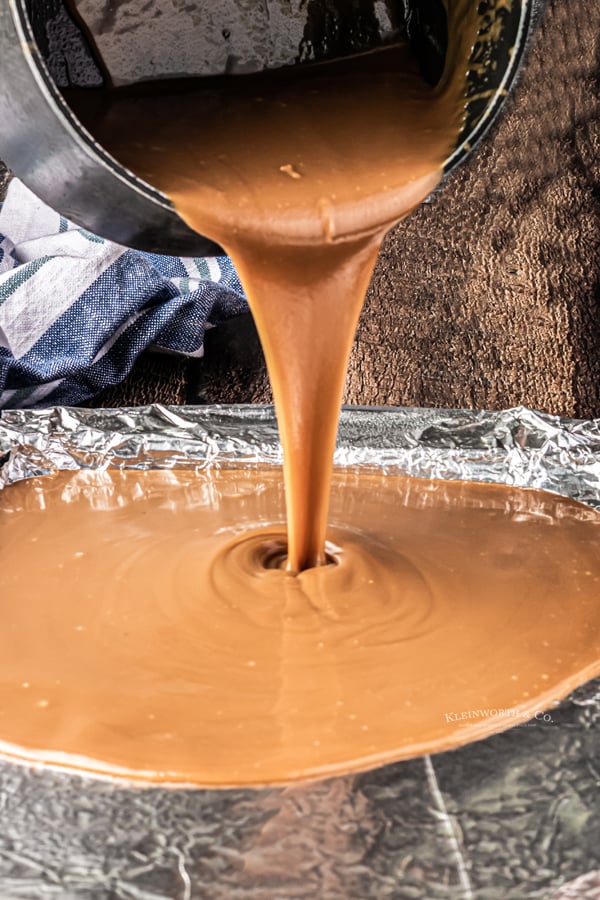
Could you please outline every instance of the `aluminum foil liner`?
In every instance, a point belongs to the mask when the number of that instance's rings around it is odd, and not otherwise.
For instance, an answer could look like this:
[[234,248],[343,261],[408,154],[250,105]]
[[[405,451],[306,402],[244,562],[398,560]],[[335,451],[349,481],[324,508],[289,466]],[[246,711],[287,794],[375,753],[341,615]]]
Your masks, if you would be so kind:
[[[379,768],[370,772],[285,788],[212,791],[127,788],[105,781],[8,763],[0,764],[0,898],[80,900],[192,900],[196,898],[278,900],[291,898],[429,900],[530,900],[599,900],[600,892],[600,679],[578,688],[566,701],[503,733],[450,752]],[[336,459],[337,465],[376,467],[420,477],[490,481],[549,489],[600,509],[600,422],[564,420],[520,408],[502,412],[351,408],[343,411]],[[94,467],[204,467],[218,463],[280,464],[281,454],[273,410],[256,407],[169,408],[156,406],[132,410],[58,410],[4,412],[0,418],[0,488],[20,479],[67,469]]]

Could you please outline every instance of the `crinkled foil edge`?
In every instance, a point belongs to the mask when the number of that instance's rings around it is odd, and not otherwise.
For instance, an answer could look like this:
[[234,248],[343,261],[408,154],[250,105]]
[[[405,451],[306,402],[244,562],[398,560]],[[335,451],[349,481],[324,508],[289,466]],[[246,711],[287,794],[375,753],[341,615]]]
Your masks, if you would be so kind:
[[[568,420],[520,407],[499,412],[404,408],[347,407],[342,410],[335,461],[338,466],[377,468],[390,473],[429,478],[492,482],[550,490],[600,509],[600,420]],[[222,465],[280,465],[282,457],[273,407],[243,406],[170,407],[155,405],[140,408],[95,410],[68,408],[4,411],[0,417],[0,488],[25,478],[84,468],[203,468]]]

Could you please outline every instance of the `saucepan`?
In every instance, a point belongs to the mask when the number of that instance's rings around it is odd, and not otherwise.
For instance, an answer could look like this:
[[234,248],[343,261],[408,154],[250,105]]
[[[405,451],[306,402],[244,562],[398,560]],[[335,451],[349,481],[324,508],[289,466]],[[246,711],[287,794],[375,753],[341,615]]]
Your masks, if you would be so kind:
[[[108,78],[117,85],[151,78],[231,74],[350,55],[375,47],[405,32],[414,49],[426,79],[435,83],[442,71],[448,42],[446,8],[441,0],[294,0],[288,3],[197,0],[183,5],[164,0],[97,3],[93,0],[0,0],[0,156],[42,200],[81,226],[104,237],[139,250],[185,256],[206,256],[222,252],[216,244],[192,231],[178,215],[168,198],[123,167],[98,144],[80,123],[60,92],[67,87],[101,88]],[[466,122],[445,168],[449,172],[472,150],[494,121],[516,77],[541,0],[483,0],[478,4],[482,26],[472,53]]]

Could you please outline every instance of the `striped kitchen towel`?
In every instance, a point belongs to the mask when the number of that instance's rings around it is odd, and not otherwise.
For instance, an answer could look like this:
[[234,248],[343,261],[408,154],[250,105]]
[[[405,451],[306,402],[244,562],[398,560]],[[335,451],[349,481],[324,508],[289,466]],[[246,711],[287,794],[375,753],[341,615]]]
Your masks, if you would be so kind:
[[205,328],[248,310],[242,288],[229,258],[177,258],[137,252],[99,238],[48,208],[19,181],[13,178],[0,211],[0,408],[76,405],[124,379],[143,350],[151,347],[192,356],[202,356]]

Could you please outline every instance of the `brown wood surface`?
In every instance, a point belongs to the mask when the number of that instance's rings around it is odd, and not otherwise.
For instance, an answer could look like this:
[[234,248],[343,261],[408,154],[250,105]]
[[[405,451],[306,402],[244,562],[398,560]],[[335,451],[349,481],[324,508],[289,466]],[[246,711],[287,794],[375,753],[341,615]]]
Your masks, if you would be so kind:
[[600,2],[555,0],[547,11],[519,85],[495,131],[472,159],[451,177],[433,201],[388,236],[362,318],[348,383],[348,399],[354,402],[499,408],[519,403],[565,415],[600,416],[600,182],[599,73]]

